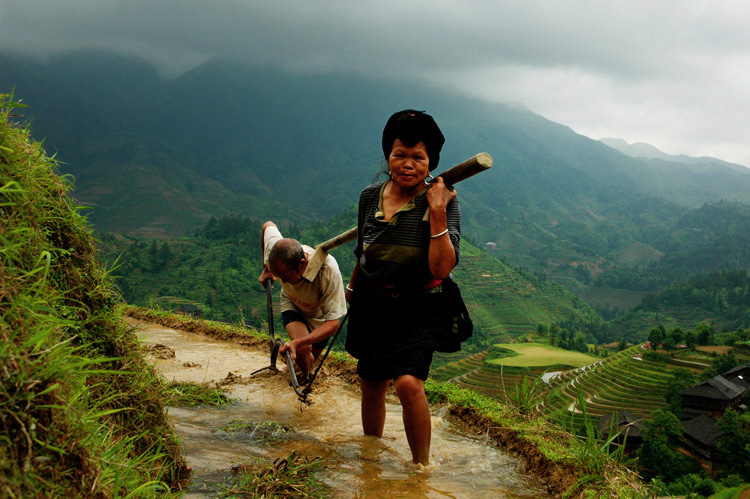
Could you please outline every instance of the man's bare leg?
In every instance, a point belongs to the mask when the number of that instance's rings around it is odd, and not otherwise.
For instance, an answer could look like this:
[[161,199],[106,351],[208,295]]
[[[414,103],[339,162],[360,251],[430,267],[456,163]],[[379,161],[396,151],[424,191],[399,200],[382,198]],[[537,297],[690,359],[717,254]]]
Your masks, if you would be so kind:
[[[298,368],[304,373],[309,373],[314,364],[314,361],[311,344],[297,349],[295,362]],[[309,334],[307,325],[299,321],[292,321],[285,326],[288,334],[291,339],[298,339],[303,338]]]
[[420,379],[410,375],[401,375],[395,379],[395,388],[402,405],[404,426],[408,442],[411,450],[413,462],[425,465],[429,464],[429,455],[431,439],[431,419],[428,402],[424,390],[424,382]]

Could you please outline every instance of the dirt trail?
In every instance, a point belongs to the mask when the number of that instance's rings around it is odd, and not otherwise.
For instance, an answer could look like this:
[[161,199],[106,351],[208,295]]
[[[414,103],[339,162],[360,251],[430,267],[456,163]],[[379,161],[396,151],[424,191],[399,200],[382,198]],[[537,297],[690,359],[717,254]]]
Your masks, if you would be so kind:
[[[188,461],[193,469],[193,480],[186,497],[214,497],[231,475],[231,465],[241,462],[270,461],[278,457],[287,457],[292,450],[310,457],[323,457],[326,466],[320,477],[336,497],[367,498],[445,498],[550,497],[543,485],[522,471],[519,459],[496,449],[484,438],[466,434],[445,419],[441,413],[432,413],[433,437],[430,466],[421,470],[412,465],[397,401],[389,400],[384,439],[362,436],[359,414],[359,394],[352,385],[333,376],[324,377],[311,396],[312,404],[302,410],[285,376],[266,371],[250,379],[250,373],[269,364],[269,352],[132,320],[146,345],[163,344],[174,350],[174,358],[154,359],[156,367],[168,380],[223,383],[237,403],[225,408],[169,408],[169,415],[174,423]],[[234,432],[225,430],[241,422],[255,430]]]

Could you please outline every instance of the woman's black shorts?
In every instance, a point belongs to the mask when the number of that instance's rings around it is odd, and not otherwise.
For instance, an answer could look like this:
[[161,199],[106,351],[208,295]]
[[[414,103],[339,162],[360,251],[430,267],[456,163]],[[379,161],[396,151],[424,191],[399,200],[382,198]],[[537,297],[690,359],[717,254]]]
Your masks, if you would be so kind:
[[403,374],[409,374],[423,380],[427,378],[435,347],[435,329],[440,325],[435,323],[435,317],[439,316],[434,307],[434,295],[420,292],[396,297],[384,294],[360,279],[357,283],[357,287],[351,304],[347,329],[346,350],[359,360],[357,370],[362,379],[370,381],[393,379]]

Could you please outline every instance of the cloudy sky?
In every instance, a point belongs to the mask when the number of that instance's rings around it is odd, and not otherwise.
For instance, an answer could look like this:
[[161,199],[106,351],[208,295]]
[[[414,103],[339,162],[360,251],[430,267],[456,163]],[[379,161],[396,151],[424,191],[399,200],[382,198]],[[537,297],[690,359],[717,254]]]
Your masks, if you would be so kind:
[[743,0],[722,1],[670,0],[461,0],[315,0],[0,0],[0,50],[29,53],[38,56],[83,47],[108,48],[149,58],[169,77],[217,55],[305,71],[345,70],[378,77],[423,79],[493,101],[522,103],[531,110],[591,138],[616,137],[631,142],[647,142],[670,154],[707,155],[750,166],[750,2]]

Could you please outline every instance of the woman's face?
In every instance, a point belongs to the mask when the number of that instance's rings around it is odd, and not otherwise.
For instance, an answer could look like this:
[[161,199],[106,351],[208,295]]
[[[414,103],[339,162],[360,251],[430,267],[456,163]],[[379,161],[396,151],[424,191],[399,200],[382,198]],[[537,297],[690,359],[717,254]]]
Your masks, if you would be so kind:
[[393,144],[392,150],[388,159],[388,167],[394,183],[400,187],[410,189],[423,186],[423,183],[429,172],[429,159],[425,145],[422,141],[411,147],[407,146],[402,143],[400,139],[396,139]]

